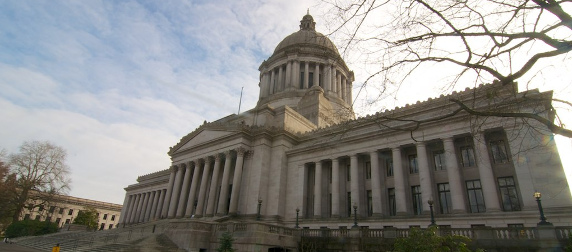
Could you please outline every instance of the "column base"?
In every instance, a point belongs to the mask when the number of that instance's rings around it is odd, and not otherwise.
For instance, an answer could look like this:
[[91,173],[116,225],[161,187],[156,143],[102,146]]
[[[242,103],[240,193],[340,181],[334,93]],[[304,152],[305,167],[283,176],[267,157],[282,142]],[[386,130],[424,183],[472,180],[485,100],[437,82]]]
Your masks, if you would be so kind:
[[381,213],[373,213],[371,217],[372,218],[383,218],[383,214]]
[[194,218],[202,218],[203,217],[202,214],[196,214],[195,213]]

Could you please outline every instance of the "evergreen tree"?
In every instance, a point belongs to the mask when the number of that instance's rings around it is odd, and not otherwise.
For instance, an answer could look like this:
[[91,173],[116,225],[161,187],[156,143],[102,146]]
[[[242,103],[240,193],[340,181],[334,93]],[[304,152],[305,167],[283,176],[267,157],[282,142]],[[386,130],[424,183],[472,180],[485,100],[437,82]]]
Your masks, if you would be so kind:
[[232,244],[234,240],[232,234],[228,232],[226,232],[222,234],[222,235],[219,239],[219,248],[216,250],[219,252],[233,252],[236,250],[232,248]]

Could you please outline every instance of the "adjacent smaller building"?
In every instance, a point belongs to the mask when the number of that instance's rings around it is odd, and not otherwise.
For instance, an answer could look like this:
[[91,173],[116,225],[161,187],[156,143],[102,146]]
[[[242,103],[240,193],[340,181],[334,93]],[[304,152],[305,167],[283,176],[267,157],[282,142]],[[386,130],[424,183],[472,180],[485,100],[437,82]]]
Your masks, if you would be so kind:
[[33,219],[43,221],[48,221],[57,223],[60,228],[65,224],[73,223],[79,212],[87,207],[91,207],[96,209],[98,213],[98,230],[105,230],[115,228],[119,220],[122,205],[70,196],[62,195],[58,195],[50,202],[44,205],[40,205],[31,203],[24,209],[20,216],[21,219]]

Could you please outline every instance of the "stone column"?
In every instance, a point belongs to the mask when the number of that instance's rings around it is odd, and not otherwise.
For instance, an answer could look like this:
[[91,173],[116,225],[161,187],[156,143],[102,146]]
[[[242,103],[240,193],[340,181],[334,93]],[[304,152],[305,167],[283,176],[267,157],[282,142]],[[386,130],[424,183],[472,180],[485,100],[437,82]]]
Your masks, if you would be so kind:
[[216,214],[217,216],[226,215],[227,204],[228,192],[229,185],[228,183],[230,178],[231,152],[229,151],[225,151],[225,162],[223,171],[223,175],[221,185],[220,197],[219,198],[217,213]]
[[331,85],[331,69],[330,65],[325,65],[324,68],[324,87],[325,93],[329,93],[332,90]]
[[290,60],[288,60],[286,66],[286,72],[284,89],[286,90],[290,88],[291,88],[292,84],[292,61]]
[[121,216],[122,222],[120,223],[126,223],[124,224],[130,223],[130,219],[134,203],[134,202],[136,199],[135,195],[128,195],[129,199],[128,204],[123,206],[127,207],[125,209],[125,214],[124,212]]
[[347,93],[346,80],[345,76],[341,76],[340,79],[341,77],[341,86],[342,100],[344,100],[347,104]]
[[370,151],[370,156],[371,174],[372,180],[371,178],[372,198],[372,211],[373,209],[372,217],[381,217],[382,213],[381,190],[382,190],[381,183],[381,179],[379,163],[379,158],[377,150],[373,150],[375,151]]
[[300,82],[299,84],[300,78],[300,63],[298,60],[294,60],[293,62],[292,75],[292,87],[295,89],[300,89]]
[[212,160],[210,157],[206,157],[208,158],[205,158],[205,165],[204,165],[199,194],[198,203],[196,213],[196,217],[201,217],[203,216],[203,212],[206,199],[207,189],[208,180],[210,173],[210,168]]
[[275,74],[275,70],[273,69],[272,68],[271,73],[269,89],[269,94],[274,94],[276,89],[275,84],[275,78],[276,78]]
[[204,163],[201,164],[199,159],[198,158],[195,162],[195,168],[193,174],[190,191],[187,201],[187,204],[184,216],[191,217],[193,214],[194,203],[195,204],[197,185],[198,187],[200,173],[202,169],[201,166],[204,167]]
[[484,132],[480,132],[476,134],[474,139],[476,156],[480,178],[486,209],[487,212],[493,212],[501,210],[499,200],[495,179],[493,172],[486,142]]
[[[189,185],[191,177],[191,163],[189,162],[186,167],[185,171],[184,180],[181,188],[181,192],[176,213],[176,218],[180,218],[184,216],[185,207],[185,203],[189,192]],[[195,165],[195,169],[197,169],[196,166],[196,162]]]
[[144,194],[142,193],[140,194],[139,195],[139,199],[136,212],[134,222],[139,224],[140,220],[141,213],[143,210]]
[[431,172],[429,166],[429,162],[427,154],[426,145],[424,142],[417,142],[416,145],[418,159],[419,175],[420,186],[422,194],[421,195],[423,208],[423,212],[429,213],[429,208],[428,201],[433,198],[433,185],[431,177]]
[[351,81],[346,81],[346,85],[348,88],[347,103],[351,106],[353,102],[354,99],[352,95],[352,88],[353,86]]
[[147,208],[149,197],[149,193],[147,192],[145,193],[143,193],[143,200],[142,202],[140,214],[138,220],[139,218],[139,222],[144,222],[145,216],[148,209]]
[[126,193],[126,195],[122,206],[123,206],[121,211],[119,219],[118,224],[124,223],[126,218],[128,214],[129,208],[131,203],[132,197]]
[[[350,155],[350,173],[351,179],[350,184],[351,194],[351,198],[353,202],[350,202],[352,209],[354,204],[358,206],[359,209],[362,209],[361,201],[359,195],[359,183],[358,162],[358,158],[357,153],[355,154]],[[364,211],[360,210],[360,213]]]
[[396,215],[407,215],[407,208],[406,201],[407,199],[405,191],[405,179],[404,174],[400,147],[392,148],[392,153],[394,173],[395,198],[396,204]]
[[332,217],[340,217],[340,187],[339,182],[340,184],[339,177],[339,162],[338,158],[332,158],[332,186],[331,190],[332,194]]
[[161,191],[162,190],[157,190],[153,192],[154,197],[153,198],[151,210],[148,220],[152,220],[156,219],[156,214],[158,207],[159,201],[160,203],[159,198]]
[[314,181],[315,179],[314,188],[314,218],[321,218],[321,214],[322,206],[321,208],[322,194],[322,165],[321,161],[317,161],[315,164],[315,172]]
[[158,204],[156,214],[155,212],[155,217],[156,219],[160,219],[161,217],[162,209],[164,200],[165,200],[166,191],[168,190],[164,189],[160,191],[160,195]]
[[179,165],[175,180],[175,182],[173,188],[173,192],[171,198],[171,202],[169,206],[169,211],[168,218],[174,218],[176,215],[178,202],[179,200],[179,196],[181,192],[181,185],[183,178],[184,169]]
[[277,92],[280,92],[284,90],[284,72],[282,64],[281,66],[279,66],[278,80],[277,84],[278,88],[277,87]]
[[155,199],[155,191],[151,191],[150,193],[149,191],[149,198],[147,206],[146,214],[145,215],[144,222],[145,222],[149,221],[152,211],[154,205],[153,202]]
[[233,215],[237,214],[238,204],[238,198],[239,198],[242,175],[244,156],[246,152],[247,151],[243,148],[239,147],[236,151],[237,151],[237,159],[235,167],[233,182],[233,188],[231,194],[231,199],[229,211],[229,214]]
[[317,61],[315,64],[315,69],[313,77],[314,77],[314,85],[319,86],[319,79],[320,69],[320,65]]
[[175,179],[176,170],[177,170],[176,166],[172,166],[170,169],[171,171],[170,175],[169,182],[167,189],[165,200],[163,203],[161,214],[162,217],[166,217],[168,213],[168,208],[170,204],[170,201],[172,197],[172,190],[174,185]]
[[129,223],[135,223],[135,217],[136,217],[140,199],[141,194],[137,194],[136,193],[135,198],[130,216]]
[[305,63],[304,81],[304,89],[308,89],[309,87],[309,62],[307,61],[303,63]]
[[448,177],[452,203],[452,213],[466,213],[466,206],[463,187],[460,172],[456,153],[454,145],[454,139],[450,137],[443,139],[443,141],[447,173],[448,173]]
[[337,71],[335,65],[332,64],[331,67],[331,87],[333,92],[337,94],[338,90],[337,85],[337,79],[336,74],[337,76]]
[[221,158],[220,154],[217,153],[215,156],[215,161],[213,171],[213,175],[211,179],[208,201],[207,205],[206,216],[213,216],[214,214],[214,209],[216,201],[216,194],[218,187],[218,181],[221,165]]
[[336,76],[336,81],[338,97],[341,98],[343,97],[342,92],[343,94],[343,91],[341,83],[342,83],[341,80],[341,76],[342,78],[341,72],[338,71],[337,75]]

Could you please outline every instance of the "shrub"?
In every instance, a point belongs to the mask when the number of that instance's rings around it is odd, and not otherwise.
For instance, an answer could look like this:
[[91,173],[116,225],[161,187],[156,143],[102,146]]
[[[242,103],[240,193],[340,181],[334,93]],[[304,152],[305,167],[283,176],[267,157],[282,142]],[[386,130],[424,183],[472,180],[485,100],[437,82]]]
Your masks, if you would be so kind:
[[33,220],[23,220],[21,221],[14,222],[8,226],[5,233],[6,237],[10,238],[14,238],[24,236],[32,236],[48,234],[57,232],[58,228],[57,224],[45,221]]

